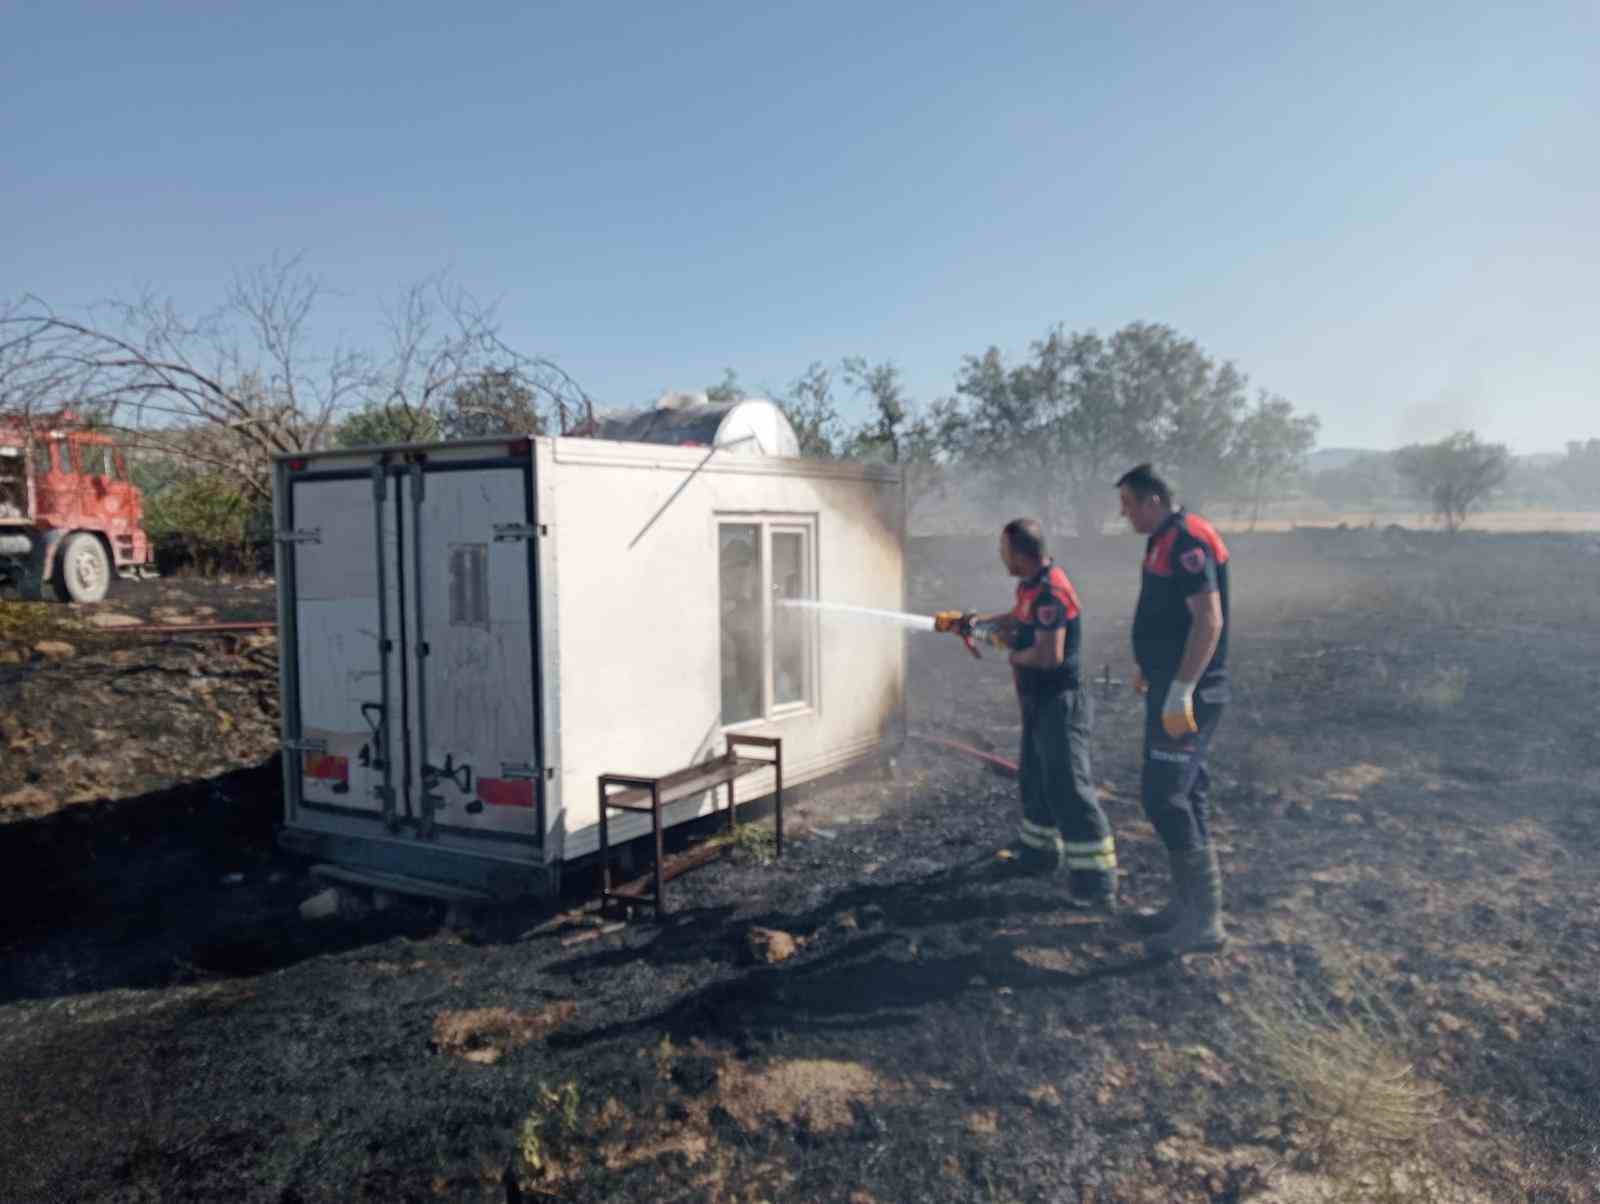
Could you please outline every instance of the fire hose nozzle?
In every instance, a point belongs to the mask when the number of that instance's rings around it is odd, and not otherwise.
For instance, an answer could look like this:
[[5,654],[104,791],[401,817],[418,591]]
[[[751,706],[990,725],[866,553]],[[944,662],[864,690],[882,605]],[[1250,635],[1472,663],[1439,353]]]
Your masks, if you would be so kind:
[[948,610],[934,614],[935,631],[957,634],[975,658],[981,659],[977,641],[983,641],[1002,649],[1011,647],[1012,636],[1008,620],[977,622],[977,612]]

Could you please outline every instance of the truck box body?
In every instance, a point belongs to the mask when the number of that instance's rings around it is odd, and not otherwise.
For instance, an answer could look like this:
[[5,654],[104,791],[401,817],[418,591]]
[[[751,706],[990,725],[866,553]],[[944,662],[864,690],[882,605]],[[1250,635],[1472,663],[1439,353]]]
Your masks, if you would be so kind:
[[[338,865],[455,884],[504,896],[551,890],[562,865],[596,850],[600,773],[661,775],[721,753],[728,729],[783,737],[786,787],[845,767],[898,737],[903,718],[904,652],[898,629],[870,622],[838,622],[779,604],[785,596],[899,610],[904,596],[903,496],[898,475],[888,468],[632,442],[540,437],[280,457],[275,468],[287,844]],[[630,813],[611,819],[613,842],[648,832],[648,818]],[[710,794],[669,807],[667,823],[681,823],[713,808]],[[771,791],[770,772],[740,781],[745,801]]]

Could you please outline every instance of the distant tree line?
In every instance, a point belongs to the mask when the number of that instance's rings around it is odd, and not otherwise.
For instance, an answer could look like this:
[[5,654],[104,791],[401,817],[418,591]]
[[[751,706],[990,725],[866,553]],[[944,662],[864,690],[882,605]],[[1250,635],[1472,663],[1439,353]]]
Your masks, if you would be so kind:
[[1600,439],[1568,442],[1565,453],[1516,456],[1503,444],[1483,442],[1474,432],[1460,431],[1433,443],[1416,444],[1390,452],[1362,452],[1345,463],[1309,473],[1303,483],[1306,495],[1338,511],[1367,515],[1371,520],[1386,513],[1424,509],[1452,531],[1472,513],[1490,507],[1559,510],[1600,510]]
[[[593,399],[556,362],[509,346],[493,311],[438,278],[409,287],[389,306],[379,349],[346,350],[314,336],[314,312],[325,286],[291,259],[235,278],[216,312],[192,318],[151,297],[99,306],[85,316],[60,314],[34,296],[0,304],[0,417],[27,423],[67,404],[123,436],[147,500],[151,533],[183,559],[246,559],[270,532],[271,456],[340,447],[581,430],[594,415]],[[1168,326],[1136,321],[1108,335],[1050,327],[1020,355],[992,346],[961,357],[948,395],[913,398],[896,363],[855,356],[812,363],[786,386],[762,390],[786,412],[807,456],[893,463],[902,467],[913,512],[950,496],[1036,511],[1052,531],[1098,533],[1116,511],[1112,482],[1132,462],[1154,460],[1190,506],[1223,507],[1254,521],[1274,501],[1305,495],[1340,510],[1380,510],[1421,501],[1452,527],[1493,497],[1529,503],[1600,507],[1600,440],[1570,444],[1565,461],[1532,467],[1467,432],[1428,446],[1367,455],[1318,473],[1307,469],[1319,422],[1271,391],[1251,389],[1246,374]],[[705,391],[712,401],[747,395],[731,368]]]
[[[1050,530],[1098,533],[1117,508],[1112,483],[1131,463],[1156,460],[1190,505],[1228,501],[1253,515],[1293,486],[1317,437],[1318,421],[1279,396],[1259,390],[1252,398],[1247,377],[1233,364],[1214,360],[1194,341],[1163,325],[1140,322],[1107,336],[1052,327],[1020,357],[1009,358],[998,346],[962,358],[951,394],[922,403],[908,396],[899,369],[891,362],[871,363],[859,357],[813,363],[774,399],[787,413],[808,456],[891,461],[903,466],[913,507],[949,492],[955,483],[995,499],[1027,499]],[[732,370],[708,392],[717,398],[744,395]],[[852,400],[865,400],[867,417],[852,427],[840,415]]]

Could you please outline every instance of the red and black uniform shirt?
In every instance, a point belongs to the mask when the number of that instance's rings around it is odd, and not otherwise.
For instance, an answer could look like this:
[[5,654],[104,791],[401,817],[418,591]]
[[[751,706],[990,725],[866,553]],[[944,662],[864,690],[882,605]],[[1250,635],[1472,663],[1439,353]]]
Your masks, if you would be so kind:
[[1192,622],[1187,599],[1208,592],[1218,593],[1224,623],[1218,646],[1201,680],[1225,681],[1229,633],[1229,553],[1219,533],[1206,519],[1181,509],[1172,513],[1148,538],[1142,573],[1142,584],[1132,632],[1135,659],[1150,682],[1167,682],[1176,677]]
[[1062,629],[1066,631],[1064,662],[1057,669],[1018,668],[1014,670],[1018,690],[1027,693],[1056,693],[1077,687],[1080,657],[1081,611],[1076,593],[1064,570],[1048,560],[1036,574],[1019,582],[1016,593],[1016,603],[1011,615],[1019,624],[1017,649],[1029,649],[1042,635]]

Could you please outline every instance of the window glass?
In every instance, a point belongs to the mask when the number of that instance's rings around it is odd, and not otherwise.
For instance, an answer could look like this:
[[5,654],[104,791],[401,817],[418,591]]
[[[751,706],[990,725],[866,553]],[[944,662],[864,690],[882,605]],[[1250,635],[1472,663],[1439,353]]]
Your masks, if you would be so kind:
[[23,449],[12,446],[0,446],[0,518],[17,518],[25,516],[27,503],[27,462]]
[[748,523],[724,523],[719,525],[719,584],[721,656],[721,720],[728,725],[763,716],[763,611],[761,596],[762,567],[760,526]]
[[[776,706],[804,703],[809,698],[810,640],[812,617],[810,610],[775,605],[773,616],[773,701]],[[772,535],[772,575],[774,599],[810,599],[812,595],[809,579],[806,531],[775,530]]]
[[128,471],[125,458],[121,451],[117,450],[114,455],[113,461],[114,465],[114,475],[117,480],[125,482],[129,480]]
[[64,473],[73,474],[81,472],[81,458],[79,445],[70,441],[58,443],[58,453],[57,458],[59,470]]
[[34,471],[36,476],[41,476],[53,472],[53,465],[51,451],[51,444],[41,441],[34,445],[33,453],[34,461]]
[[103,444],[83,444],[82,448],[84,461],[84,471],[86,475],[112,476],[111,456],[111,446]]

